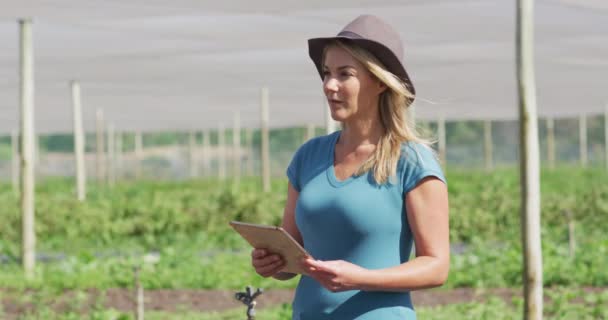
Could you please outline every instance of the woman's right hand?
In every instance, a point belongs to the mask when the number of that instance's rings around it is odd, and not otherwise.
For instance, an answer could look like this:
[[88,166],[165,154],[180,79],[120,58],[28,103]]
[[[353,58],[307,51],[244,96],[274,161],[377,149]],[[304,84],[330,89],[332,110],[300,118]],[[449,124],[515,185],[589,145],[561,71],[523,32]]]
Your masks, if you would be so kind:
[[271,253],[264,249],[253,249],[251,254],[252,258],[252,264],[256,272],[261,276],[265,277],[269,277],[274,275],[278,273],[284,265],[283,259],[277,254]]

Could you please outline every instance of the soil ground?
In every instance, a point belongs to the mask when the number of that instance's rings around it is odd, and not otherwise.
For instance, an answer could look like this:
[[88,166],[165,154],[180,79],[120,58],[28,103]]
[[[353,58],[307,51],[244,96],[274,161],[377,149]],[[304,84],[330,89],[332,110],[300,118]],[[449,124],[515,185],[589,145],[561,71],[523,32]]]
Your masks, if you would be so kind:
[[[234,298],[235,290],[196,290],[192,289],[170,290],[150,290],[145,292],[145,309],[158,311],[173,312],[188,310],[198,312],[219,311],[244,307],[241,303]],[[437,289],[418,291],[412,293],[414,305],[418,307],[430,307],[456,303],[477,302],[483,302],[488,296],[498,296],[510,303],[513,297],[521,296],[521,290],[512,288],[492,289],[457,288],[449,290]],[[84,296],[76,297],[77,293],[71,291],[67,291],[56,297],[51,304],[52,308],[59,312],[70,308],[70,304],[79,299],[78,309],[85,313],[97,303],[102,303],[104,307],[116,309],[125,312],[134,311],[134,291],[127,289],[109,289],[104,292],[91,288]],[[13,319],[33,308],[35,304],[28,302],[27,295],[35,295],[36,291],[17,292],[12,290],[0,289],[0,298],[2,302],[3,317],[7,319]],[[293,297],[294,291],[286,289],[275,289],[264,292],[258,299],[258,309],[282,303],[290,303]],[[584,291],[598,293],[608,290],[608,288],[583,288]]]

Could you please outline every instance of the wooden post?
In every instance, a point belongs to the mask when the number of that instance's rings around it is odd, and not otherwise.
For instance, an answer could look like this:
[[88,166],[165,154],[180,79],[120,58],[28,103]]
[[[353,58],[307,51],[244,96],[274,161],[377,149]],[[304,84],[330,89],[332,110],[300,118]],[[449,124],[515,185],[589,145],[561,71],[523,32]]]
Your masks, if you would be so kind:
[[248,153],[247,170],[247,175],[250,177],[254,175],[254,158],[253,137],[253,129],[249,127],[246,131],[246,148]]
[[188,153],[189,177],[192,179],[195,178],[198,174],[196,156],[195,152],[196,146],[196,134],[193,130],[189,132]]
[[431,122],[428,120],[422,120],[418,121],[418,127],[416,128],[419,134],[426,137],[430,135],[431,135],[432,130],[431,126]]
[[82,116],[81,97],[80,86],[76,81],[72,81],[71,84],[72,101],[73,111],[73,124],[74,144],[74,148],[76,175],[77,199],[82,202],[86,199],[86,172],[84,156],[85,137],[84,133]]
[[201,163],[201,170],[200,175],[204,177],[207,171],[206,168],[206,158],[207,150],[205,144],[205,137],[206,133],[205,131],[201,131],[200,155],[199,156]]
[[122,132],[116,132],[115,136],[116,142],[115,141],[116,147],[116,176],[119,181],[122,177],[123,173],[123,161],[124,163],[123,154],[123,137]]
[[226,177],[226,165],[225,142],[225,129],[223,124],[220,124],[218,130],[218,144],[217,148],[218,152],[218,176],[220,180],[224,180]]
[[485,168],[488,172],[493,169],[493,147],[492,128],[492,124],[491,120],[484,120],[484,152]]
[[203,131],[202,135],[203,151],[202,157],[203,167],[203,175],[208,176],[210,176],[210,163],[209,159],[210,159],[209,155],[210,147],[210,135],[208,131]]
[[263,188],[264,192],[269,192],[271,188],[270,183],[270,170],[269,139],[269,93],[268,88],[264,87],[261,91],[261,147],[262,169],[262,180]]
[[115,174],[115,132],[113,124],[109,124],[107,128],[107,154],[108,152],[107,160],[107,164],[108,182],[109,186],[114,186],[116,181]]
[[135,160],[135,178],[138,180],[142,178],[142,174],[143,148],[143,136],[141,131],[136,131],[138,132],[135,132],[134,142]]
[[12,151],[11,154],[12,166],[11,170],[12,184],[14,194],[17,195],[19,194],[19,183],[20,175],[19,171],[20,167],[19,142],[19,135],[16,131],[12,131],[11,136],[11,147]]
[[234,115],[233,140],[233,166],[234,164],[233,173],[235,186],[237,189],[240,183],[241,167],[241,141],[240,137],[241,133],[240,126],[240,114],[237,110]]
[[518,88],[520,136],[520,164],[522,241],[524,268],[523,278],[524,290],[524,320],[530,320],[543,319],[543,275],[540,224],[540,175],[536,96],[534,68],[533,29],[533,0],[517,0],[516,43],[516,57]]
[[103,112],[101,109],[97,109],[96,114],[96,172],[97,180],[98,184],[102,184],[105,180],[105,167],[104,144],[104,121]]
[[438,150],[440,161],[444,168],[444,172],[447,168],[447,164],[446,141],[446,137],[445,118],[442,114],[438,120],[437,126],[438,128]]
[[407,115],[409,122],[412,127],[412,128],[416,128],[416,108],[415,104],[411,104],[407,109]]
[[34,277],[36,236],[35,235],[35,165],[34,152],[35,144],[34,111],[34,62],[32,34],[32,22],[28,19],[19,19],[20,31],[20,95],[21,115],[20,124],[21,152],[20,185],[21,189],[20,196],[20,201],[22,217],[22,262],[26,278],[30,279]]
[[550,169],[554,169],[555,165],[555,139],[554,124],[554,120],[551,118],[547,118],[546,120],[547,138],[547,156],[548,164]]
[[582,167],[586,167],[588,162],[587,141],[587,121],[586,116],[587,115],[583,114],[579,116],[579,147],[580,159],[580,163]]
[[145,313],[144,304],[144,292],[143,287],[141,283],[140,277],[141,267],[139,266],[134,267],[135,293],[135,320],[144,320],[144,311]]
[[605,162],[606,170],[608,170],[608,104],[606,104],[604,114],[604,139],[604,144],[605,158]]
[[315,125],[311,123],[309,123],[308,125],[307,123],[306,132],[305,141],[303,142],[310,140],[315,137]]

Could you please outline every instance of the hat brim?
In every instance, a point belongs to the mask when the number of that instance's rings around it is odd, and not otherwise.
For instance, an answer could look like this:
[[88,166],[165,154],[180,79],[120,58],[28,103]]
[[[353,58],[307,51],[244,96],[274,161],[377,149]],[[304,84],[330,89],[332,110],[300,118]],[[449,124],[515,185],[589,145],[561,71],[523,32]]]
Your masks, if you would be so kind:
[[322,62],[324,47],[333,40],[346,40],[352,42],[356,45],[365,49],[371,53],[383,63],[388,70],[404,81],[408,89],[412,95],[415,95],[415,89],[412,82],[403,65],[390,49],[379,43],[371,40],[359,38],[354,38],[346,36],[334,36],[336,37],[316,38],[308,39],[309,56],[313,61],[322,80],[324,78]]

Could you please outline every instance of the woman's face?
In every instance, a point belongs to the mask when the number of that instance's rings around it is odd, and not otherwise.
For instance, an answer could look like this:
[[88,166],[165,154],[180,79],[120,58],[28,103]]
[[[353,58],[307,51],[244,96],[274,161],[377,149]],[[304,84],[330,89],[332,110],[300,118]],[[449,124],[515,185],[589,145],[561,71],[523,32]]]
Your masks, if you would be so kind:
[[336,46],[331,46],[326,51],[324,63],[324,72],[323,89],[329,104],[332,118],[337,121],[344,122],[351,120],[374,116],[377,112],[379,95],[385,88],[382,83],[378,80],[357,60],[345,50]]

